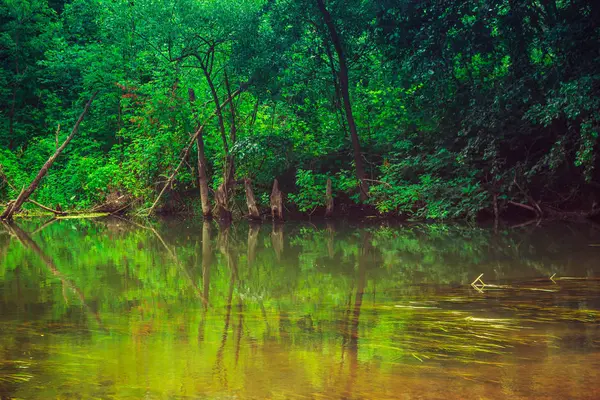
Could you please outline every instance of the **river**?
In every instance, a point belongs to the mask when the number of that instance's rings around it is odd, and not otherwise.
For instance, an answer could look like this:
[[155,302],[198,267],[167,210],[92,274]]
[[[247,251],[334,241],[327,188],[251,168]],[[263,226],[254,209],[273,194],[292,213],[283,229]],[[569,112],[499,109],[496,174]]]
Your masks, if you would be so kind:
[[542,223],[495,230],[491,227],[447,224],[335,223],[316,222],[251,225],[242,222],[226,227],[194,220],[168,219],[147,221],[108,218],[17,221],[14,225],[0,225],[0,399],[595,399],[600,398],[600,227],[589,225]]

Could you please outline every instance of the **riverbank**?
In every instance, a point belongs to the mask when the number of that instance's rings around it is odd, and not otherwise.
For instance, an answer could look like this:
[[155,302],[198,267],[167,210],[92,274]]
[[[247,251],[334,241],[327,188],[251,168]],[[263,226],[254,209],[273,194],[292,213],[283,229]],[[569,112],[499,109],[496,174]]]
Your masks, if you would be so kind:
[[[380,213],[373,207],[350,204],[340,206],[333,215],[325,218],[325,208],[317,208],[312,212],[301,212],[291,205],[285,207],[282,222],[325,221],[333,222],[338,221],[388,221],[394,223],[412,222],[419,223],[455,223],[466,222],[482,224],[496,224],[515,227],[543,222],[562,221],[569,222],[596,223],[600,222],[599,215],[583,211],[565,211],[550,213],[542,216],[532,215],[519,209],[509,212],[502,213],[496,221],[492,213],[486,210],[479,213],[476,218],[453,218],[443,219],[421,218],[405,214]],[[26,208],[19,213],[14,215],[14,219],[54,218],[59,219],[96,218],[112,216],[135,217],[145,217],[143,208],[121,208],[115,211],[96,212],[97,206],[89,210],[64,210],[59,214],[41,210]],[[216,216],[206,218],[196,209],[188,207],[183,207],[179,209],[169,208],[158,208],[154,215],[161,218],[182,218],[206,219],[226,223],[245,221],[251,221],[257,223],[262,223],[274,221],[268,207],[259,205],[260,219],[252,218],[240,208],[233,208],[231,220],[222,220]]]

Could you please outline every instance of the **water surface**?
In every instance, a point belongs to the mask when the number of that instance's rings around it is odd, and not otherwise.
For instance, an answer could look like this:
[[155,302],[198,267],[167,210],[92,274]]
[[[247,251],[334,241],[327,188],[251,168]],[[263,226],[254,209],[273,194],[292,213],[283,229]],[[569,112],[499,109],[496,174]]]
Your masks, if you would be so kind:
[[[484,227],[444,225],[335,224],[235,225],[228,227],[188,220],[130,221],[119,219],[69,220],[52,221],[19,221],[18,225],[0,226],[0,399],[252,399],[598,399],[600,393],[600,230],[592,225],[530,225],[496,231]],[[473,288],[470,283],[481,274],[486,286]]]

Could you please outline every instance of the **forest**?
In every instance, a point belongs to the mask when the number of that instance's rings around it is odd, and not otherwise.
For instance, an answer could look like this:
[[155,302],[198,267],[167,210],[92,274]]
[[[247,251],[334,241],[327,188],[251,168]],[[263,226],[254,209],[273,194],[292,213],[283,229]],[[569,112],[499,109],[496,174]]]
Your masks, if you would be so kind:
[[430,220],[500,218],[518,215],[530,218],[592,218],[600,215],[600,161],[598,156],[600,121],[600,2],[580,0],[452,0],[0,0],[0,209],[7,220],[17,213],[95,211],[138,214],[192,214],[227,219],[244,217],[329,216],[367,215]]

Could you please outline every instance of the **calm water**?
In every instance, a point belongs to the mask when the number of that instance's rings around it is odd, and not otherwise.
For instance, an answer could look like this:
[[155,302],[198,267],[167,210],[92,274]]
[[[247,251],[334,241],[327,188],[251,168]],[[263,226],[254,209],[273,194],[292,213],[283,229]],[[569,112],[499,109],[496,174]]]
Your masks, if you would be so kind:
[[[286,224],[282,226],[237,224],[228,228],[191,221],[130,222],[118,219],[66,220],[46,224],[42,221],[19,222],[19,226],[0,226],[0,399],[342,399],[599,399],[600,391],[600,230],[590,225],[532,225],[495,232],[487,228],[444,225],[366,225]],[[471,288],[470,283],[483,272],[484,289]]]

